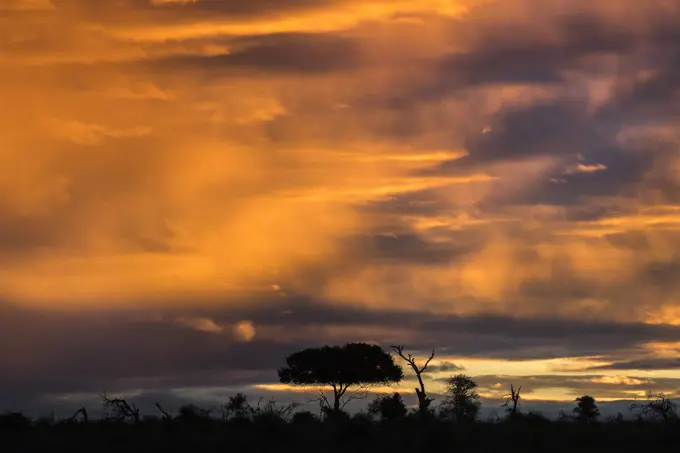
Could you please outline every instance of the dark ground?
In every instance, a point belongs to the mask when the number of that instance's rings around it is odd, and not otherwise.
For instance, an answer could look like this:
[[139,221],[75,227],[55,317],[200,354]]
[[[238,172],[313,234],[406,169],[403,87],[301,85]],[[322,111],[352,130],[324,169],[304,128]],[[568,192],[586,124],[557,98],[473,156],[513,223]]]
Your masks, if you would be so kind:
[[296,417],[291,423],[275,416],[262,416],[252,420],[245,419],[217,420],[200,417],[142,420],[137,423],[116,421],[76,422],[32,421],[17,415],[0,416],[0,452],[85,452],[89,453],[126,452],[312,452],[316,453],[351,452],[538,452],[603,452],[680,451],[680,421],[674,420],[665,422],[613,421],[598,423],[582,423],[574,421],[555,422],[537,417],[520,417],[495,423],[468,423],[458,425],[438,419],[423,421],[414,417],[382,422],[370,421],[364,416],[322,422],[312,417]]

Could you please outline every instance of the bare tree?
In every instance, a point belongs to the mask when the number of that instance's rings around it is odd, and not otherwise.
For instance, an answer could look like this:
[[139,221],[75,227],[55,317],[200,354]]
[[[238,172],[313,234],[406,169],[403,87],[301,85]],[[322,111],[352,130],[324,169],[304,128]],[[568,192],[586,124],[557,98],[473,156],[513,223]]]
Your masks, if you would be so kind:
[[422,367],[420,367],[416,364],[416,360],[410,352],[406,357],[403,352],[404,346],[402,345],[390,346],[399,356],[409,364],[415,373],[419,382],[420,388],[415,388],[416,394],[418,398],[419,406],[419,412],[422,416],[426,416],[428,412],[430,404],[434,401],[434,399],[428,398],[425,390],[425,386],[421,375],[426,371],[429,364],[436,354],[433,348],[430,356]]
[[515,390],[514,386],[511,383],[510,390],[510,394],[506,395],[506,400],[502,407],[507,407],[508,413],[512,416],[518,414],[519,409],[519,405],[521,397],[520,394],[522,387],[522,385]]
[[79,408],[69,420],[71,422],[75,421],[78,417],[80,414],[82,417],[82,419],[84,423],[88,423],[88,419],[89,420],[87,411],[84,407]]
[[676,407],[675,403],[663,393],[654,394],[650,391],[647,395],[648,402],[644,404],[634,403],[630,405],[629,409],[632,411],[639,410],[641,415],[653,418],[660,418],[665,421],[676,417],[675,407]]
[[106,408],[112,410],[114,419],[118,421],[124,421],[129,419],[136,423],[140,421],[139,409],[137,408],[135,404],[130,405],[124,398],[117,398],[109,399],[104,392],[100,396]]

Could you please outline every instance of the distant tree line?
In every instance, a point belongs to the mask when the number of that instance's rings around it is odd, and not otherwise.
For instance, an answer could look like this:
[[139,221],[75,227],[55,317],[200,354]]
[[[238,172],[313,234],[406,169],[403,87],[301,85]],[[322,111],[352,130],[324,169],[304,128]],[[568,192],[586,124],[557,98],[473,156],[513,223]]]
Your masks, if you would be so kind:
[[[279,370],[279,376],[282,383],[299,386],[323,386],[333,388],[332,404],[320,390],[318,401],[322,407],[323,414],[329,416],[342,410],[346,404],[354,399],[366,396],[370,388],[377,385],[387,385],[400,382],[404,377],[402,368],[394,362],[394,357],[378,346],[361,343],[351,343],[339,346],[305,349],[286,358],[287,366]],[[459,374],[446,379],[445,399],[438,406],[437,417],[457,422],[469,422],[477,419],[481,406],[480,396],[477,392],[477,385],[471,377],[464,374]],[[416,414],[422,417],[434,416],[433,398],[428,397],[423,376],[435,355],[434,349],[421,366],[411,353],[404,353],[404,345],[390,346],[397,355],[413,370],[419,385],[415,390],[418,400]],[[630,409],[639,417],[667,420],[677,417],[675,403],[664,394],[654,394],[650,392],[647,396],[647,402],[631,404]],[[399,392],[389,396],[379,396],[369,404],[369,414],[378,416],[382,419],[393,419],[399,414],[406,415],[408,411]],[[601,416],[595,400],[591,395],[583,395],[575,400],[576,405],[571,415],[562,413],[560,418],[588,422],[597,421]],[[521,387],[511,385],[503,405],[510,417],[521,416]],[[347,393],[350,388],[355,388],[353,392]]]

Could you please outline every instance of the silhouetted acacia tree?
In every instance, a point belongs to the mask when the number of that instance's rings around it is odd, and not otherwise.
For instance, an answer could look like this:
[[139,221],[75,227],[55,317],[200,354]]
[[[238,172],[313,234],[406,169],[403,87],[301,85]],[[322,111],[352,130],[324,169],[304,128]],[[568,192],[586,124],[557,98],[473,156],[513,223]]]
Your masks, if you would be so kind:
[[407,408],[401,396],[398,392],[393,393],[395,394],[378,396],[369,404],[368,413],[373,416],[378,416],[382,420],[393,420],[405,417],[407,413]]
[[[370,386],[381,384],[386,385],[399,382],[403,377],[403,369],[395,363],[393,357],[379,346],[362,343],[349,343],[343,346],[326,346],[319,348],[310,348],[290,355],[286,360],[287,366],[278,371],[281,383],[300,386],[315,385],[331,386],[333,393],[333,400],[332,411],[339,412],[352,398],[365,397]],[[341,401],[351,386],[360,386],[359,390],[347,396],[341,405]],[[322,392],[320,397],[327,402]]]
[[630,410],[632,411],[639,410],[641,415],[666,421],[677,416],[675,410],[676,406],[674,402],[663,393],[654,394],[650,391],[647,395],[648,402],[644,404],[635,403],[630,405]]
[[511,383],[510,390],[510,394],[506,396],[506,400],[503,406],[507,408],[507,411],[510,416],[516,416],[519,412],[519,405],[521,397],[520,394],[521,390],[521,386],[516,389]]
[[577,404],[573,411],[577,420],[585,422],[592,422],[596,421],[600,416],[600,412],[595,400],[591,395],[585,395],[580,397],[575,400]]
[[481,404],[479,400],[480,398],[476,391],[477,385],[471,377],[463,374],[460,374],[447,379],[446,398],[439,409],[444,417],[452,418],[455,422],[472,421],[476,420]]
[[410,352],[406,357],[403,352],[404,346],[402,345],[398,345],[396,346],[391,346],[398,355],[409,364],[415,373],[419,383],[420,387],[415,389],[419,404],[419,413],[424,417],[428,412],[430,404],[435,400],[427,397],[424,383],[421,375],[426,371],[429,364],[435,355],[435,351],[433,349],[431,354],[422,367],[417,366],[415,359]]

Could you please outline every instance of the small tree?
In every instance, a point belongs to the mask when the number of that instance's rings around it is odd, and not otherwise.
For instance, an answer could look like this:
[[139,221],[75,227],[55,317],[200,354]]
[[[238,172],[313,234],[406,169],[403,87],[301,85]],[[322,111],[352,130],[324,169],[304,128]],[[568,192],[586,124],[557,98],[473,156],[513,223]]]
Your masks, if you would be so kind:
[[506,400],[503,406],[507,408],[506,410],[510,416],[516,416],[519,412],[519,406],[521,397],[520,394],[521,390],[521,386],[516,389],[511,383],[510,390],[510,394],[506,396]]
[[592,422],[596,421],[600,416],[600,412],[595,400],[591,395],[585,395],[580,397],[575,400],[577,404],[573,411],[577,420],[584,422]]
[[410,353],[406,357],[403,352],[404,346],[402,345],[398,345],[396,346],[391,346],[400,357],[408,363],[415,373],[419,383],[420,387],[415,389],[419,404],[419,412],[422,417],[428,414],[430,404],[434,401],[434,399],[428,398],[425,390],[425,386],[421,375],[426,371],[429,364],[436,354],[433,348],[431,354],[422,367],[417,366],[415,359]]
[[393,420],[405,417],[407,413],[407,408],[400,394],[396,392],[392,395],[386,395],[378,396],[369,404],[368,413],[372,416],[377,416],[382,420]]
[[244,419],[248,419],[254,414],[254,410],[249,403],[246,395],[242,393],[237,393],[229,398],[228,402],[222,406],[223,418],[227,419],[231,418]]
[[481,405],[479,396],[476,390],[477,385],[471,377],[463,374],[459,374],[448,379],[446,391],[447,396],[440,409],[443,415],[452,419],[457,422],[470,421],[476,420]]
[[201,408],[193,404],[187,404],[181,406],[178,411],[178,418],[185,421],[201,422],[206,421],[211,419],[211,410]]
[[135,423],[140,422],[140,411],[135,404],[130,404],[123,398],[117,398],[109,399],[104,392],[100,397],[105,408],[111,414],[109,418],[111,418],[117,421],[122,422],[129,420]]
[[645,416],[652,418],[661,419],[666,421],[677,416],[675,410],[676,406],[674,402],[663,393],[654,394],[650,391],[647,395],[648,402],[644,404],[633,403],[630,407],[630,411],[640,410],[639,414],[644,417]]
[[[321,348],[311,348],[290,355],[286,360],[287,366],[278,371],[281,383],[299,386],[312,386],[319,385],[332,387],[333,393],[333,401],[332,410],[339,413],[347,403],[353,399],[367,396],[368,388],[372,386],[381,384],[385,385],[400,382],[403,377],[403,371],[394,361],[393,357],[379,346],[362,343],[349,343],[343,346],[325,346]],[[322,391],[320,395],[326,407],[331,407]],[[352,386],[360,388],[348,396],[347,391]]]

